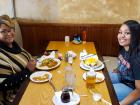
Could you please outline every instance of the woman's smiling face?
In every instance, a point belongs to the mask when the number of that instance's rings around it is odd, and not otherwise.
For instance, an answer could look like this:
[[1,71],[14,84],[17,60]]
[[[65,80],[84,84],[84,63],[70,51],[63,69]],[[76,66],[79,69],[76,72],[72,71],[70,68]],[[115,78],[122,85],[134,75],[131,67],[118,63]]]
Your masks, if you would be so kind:
[[11,45],[14,40],[14,36],[15,32],[14,34],[14,29],[13,29],[8,26],[4,24],[1,24],[0,29],[0,41],[4,42],[4,43],[9,45],[10,43]]
[[129,50],[129,46],[131,41],[131,33],[127,25],[123,24],[120,28],[118,35],[118,39],[119,45],[125,48],[125,50],[129,51],[127,50]]

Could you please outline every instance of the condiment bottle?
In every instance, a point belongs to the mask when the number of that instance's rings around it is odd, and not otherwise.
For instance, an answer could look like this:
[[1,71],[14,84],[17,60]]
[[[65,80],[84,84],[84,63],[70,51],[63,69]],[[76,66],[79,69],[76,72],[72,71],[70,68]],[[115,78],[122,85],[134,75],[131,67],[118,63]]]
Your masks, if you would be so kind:
[[73,63],[73,56],[71,52],[69,50],[68,55],[68,63],[71,64]]
[[67,103],[70,102],[70,97],[69,90],[65,89],[63,91],[62,89],[61,99],[63,103]]
[[82,33],[83,44],[87,43],[86,42],[87,32],[84,30]]

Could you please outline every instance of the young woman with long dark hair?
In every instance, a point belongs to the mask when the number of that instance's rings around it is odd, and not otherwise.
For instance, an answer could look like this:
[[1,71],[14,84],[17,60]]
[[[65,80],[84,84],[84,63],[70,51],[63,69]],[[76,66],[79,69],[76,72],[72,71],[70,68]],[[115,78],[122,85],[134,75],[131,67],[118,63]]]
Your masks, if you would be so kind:
[[118,42],[120,46],[120,52],[118,58],[118,65],[117,69],[114,70],[109,72],[114,88],[116,93],[119,101],[120,101],[120,105],[128,105],[132,104],[137,103],[140,98],[140,25],[137,21],[133,20],[129,20],[125,22],[124,22],[121,26],[119,30],[117,38],[118,38]]

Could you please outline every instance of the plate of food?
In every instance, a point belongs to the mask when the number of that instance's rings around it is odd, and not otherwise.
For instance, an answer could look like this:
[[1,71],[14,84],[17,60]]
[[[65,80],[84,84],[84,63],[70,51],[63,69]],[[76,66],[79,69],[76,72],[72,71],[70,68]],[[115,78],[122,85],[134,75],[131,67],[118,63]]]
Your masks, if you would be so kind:
[[[91,68],[84,65],[83,64],[81,61],[80,66],[81,68],[85,70],[89,71]],[[104,68],[104,64],[103,64],[99,67],[93,69],[96,71],[98,71],[103,69]]]
[[[100,82],[104,81],[105,77],[102,73],[98,72],[96,72],[96,83],[100,83]],[[83,79],[86,80],[86,71],[83,75]]]
[[37,69],[44,70],[48,70],[53,69],[59,66],[61,62],[59,59],[53,58],[44,58],[44,59],[37,61],[36,66]]
[[104,66],[103,62],[102,62],[97,58],[99,57],[94,56],[96,57],[89,57],[81,61],[80,66],[81,68],[86,70],[90,70],[91,67],[95,69],[93,70],[100,70],[104,68]]
[[75,105],[79,104],[80,100],[80,96],[75,92],[74,91],[71,95],[70,93],[70,102],[66,103],[63,103],[61,99],[61,97],[62,91],[58,91],[60,92],[55,92],[55,94],[52,99],[53,103],[56,105]]
[[32,73],[30,76],[30,80],[37,83],[47,82],[48,81],[52,78],[52,74],[50,72],[44,71],[39,71]]

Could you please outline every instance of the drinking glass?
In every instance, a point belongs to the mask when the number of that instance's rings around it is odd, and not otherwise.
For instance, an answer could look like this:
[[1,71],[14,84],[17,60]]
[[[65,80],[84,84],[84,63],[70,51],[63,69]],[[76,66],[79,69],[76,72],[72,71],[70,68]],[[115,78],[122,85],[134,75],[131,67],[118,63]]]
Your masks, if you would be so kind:
[[92,71],[90,71],[86,73],[86,85],[88,90],[92,90],[95,89],[96,77],[96,73]]
[[66,68],[65,66],[65,87],[69,88],[70,89],[74,90],[75,86],[76,76],[71,66],[67,66]]
[[70,89],[74,90],[75,86],[76,76],[75,74],[71,74],[69,75],[65,75],[65,77],[66,87]]
[[70,41],[70,37],[69,36],[65,36],[65,42],[69,42]]

